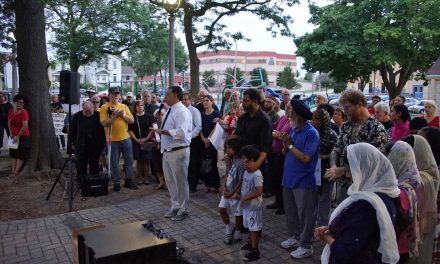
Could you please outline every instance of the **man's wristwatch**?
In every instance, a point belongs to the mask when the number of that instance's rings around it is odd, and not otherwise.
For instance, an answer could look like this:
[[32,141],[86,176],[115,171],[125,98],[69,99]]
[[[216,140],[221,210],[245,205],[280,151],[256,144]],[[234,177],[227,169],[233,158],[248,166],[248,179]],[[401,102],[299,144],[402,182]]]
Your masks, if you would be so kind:
[[287,148],[290,150],[294,147],[291,143]]

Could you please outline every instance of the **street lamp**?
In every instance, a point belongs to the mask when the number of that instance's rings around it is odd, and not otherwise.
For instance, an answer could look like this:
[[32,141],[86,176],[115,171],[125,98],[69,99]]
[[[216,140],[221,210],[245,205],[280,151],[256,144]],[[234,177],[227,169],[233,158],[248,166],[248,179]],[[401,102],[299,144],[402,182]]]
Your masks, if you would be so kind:
[[175,49],[174,32],[175,14],[178,10],[180,5],[180,0],[162,0],[162,4],[166,11],[168,12],[169,16],[169,50],[169,86],[173,86],[175,81],[174,79],[175,73]]
[[18,87],[17,72],[18,72],[17,67],[17,45],[14,33],[12,32],[11,32],[8,34],[11,39],[12,39],[13,43],[12,52],[12,62],[11,60],[12,68],[12,96],[15,96],[17,92]]

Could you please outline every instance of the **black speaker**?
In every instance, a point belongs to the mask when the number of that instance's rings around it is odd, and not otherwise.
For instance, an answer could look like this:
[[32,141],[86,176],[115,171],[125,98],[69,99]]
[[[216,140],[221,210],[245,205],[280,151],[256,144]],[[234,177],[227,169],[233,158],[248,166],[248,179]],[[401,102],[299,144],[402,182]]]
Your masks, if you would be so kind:
[[80,102],[80,82],[79,75],[77,72],[65,71],[61,71],[60,74],[60,101],[61,103],[70,104],[79,104]]
[[103,196],[108,195],[108,176],[105,174],[100,174],[98,175],[85,175],[81,177],[81,182],[82,196],[87,197],[89,197],[94,196],[92,197]]

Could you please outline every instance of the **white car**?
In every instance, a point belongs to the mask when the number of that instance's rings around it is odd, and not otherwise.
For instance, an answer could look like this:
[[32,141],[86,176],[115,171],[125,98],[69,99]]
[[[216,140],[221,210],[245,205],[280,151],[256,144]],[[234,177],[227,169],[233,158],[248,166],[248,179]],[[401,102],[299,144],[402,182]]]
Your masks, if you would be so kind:
[[422,100],[418,102],[418,103],[408,107],[408,110],[413,113],[416,113],[423,114],[425,110],[424,109],[424,104],[426,101],[427,100]]

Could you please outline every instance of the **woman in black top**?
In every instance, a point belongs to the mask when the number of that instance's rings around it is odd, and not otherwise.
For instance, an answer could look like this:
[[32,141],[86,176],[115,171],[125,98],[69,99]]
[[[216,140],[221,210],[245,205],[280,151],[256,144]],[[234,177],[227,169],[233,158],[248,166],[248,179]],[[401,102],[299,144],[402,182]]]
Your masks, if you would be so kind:
[[133,152],[133,157],[137,162],[137,171],[138,185],[142,184],[149,185],[148,172],[149,174],[149,163],[152,158],[152,145],[151,138],[153,135],[150,129],[152,126],[154,121],[152,116],[144,112],[144,105],[142,101],[136,101],[134,108],[135,108],[134,123],[129,125],[129,134],[132,140]]
[[1,92],[0,93],[0,148],[4,147],[3,146],[4,131],[6,130],[6,131],[8,137],[10,136],[10,132],[8,126],[8,115],[9,111],[13,108],[12,104],[6,100],[6,96]]
[[213,108],[214,100],[212,96],[206,95],[203,100],[203,104],[205,111],[201,113],[202,121],[202,130],[200,134],[201,139],[203,144],[202,143],[201,151],[202,163],[210,161],[211,166],[209,172],[202,172],[202,177],[205,177],[206,192],[211,192],[211,188],[214,188],[214,192],[218,192],[218,188],[220,187],[220,181],[218,169],[217,164],[217,151],[215,147],[210,142],[209,138],[214,129],[216,124],[215,120],[219,120],[221,118],[221,114]]

